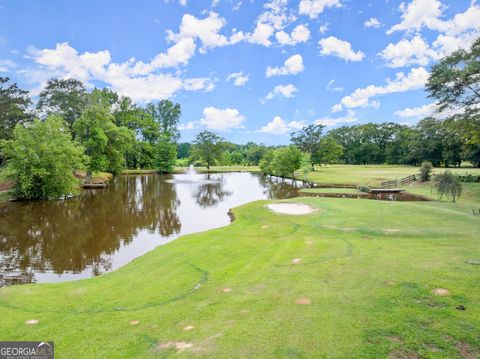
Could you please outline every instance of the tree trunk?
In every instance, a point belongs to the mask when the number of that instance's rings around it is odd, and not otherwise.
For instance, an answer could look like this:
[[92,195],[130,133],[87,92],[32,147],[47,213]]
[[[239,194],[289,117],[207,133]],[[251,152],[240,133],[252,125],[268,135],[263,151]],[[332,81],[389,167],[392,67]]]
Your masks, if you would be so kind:
[[92,180],[92,173],[91,171],[87,171],[85,179],[85,184],[90,184]]

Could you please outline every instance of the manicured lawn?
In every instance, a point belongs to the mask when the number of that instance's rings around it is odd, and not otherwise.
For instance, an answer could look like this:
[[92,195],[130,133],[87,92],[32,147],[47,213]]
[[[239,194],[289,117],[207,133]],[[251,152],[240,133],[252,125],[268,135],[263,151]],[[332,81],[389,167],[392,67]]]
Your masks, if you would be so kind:
[[[414,358],[414,352],[420,357],[445,358],[474,358],[480,355],[480,296],[479,265],[475,265],[480,258],[480,217],[474,217],[464,205],[441,202],[397,202],[320,198],[293,199],[319,208],[315,214],[302,216],[284,216],[265,209],[266,201],[254,202],[235,209],[236,219],[230,226],[184,237],[157,248],[117,271],[93,279],[60,284],[27,285],[0,289],[0,340],[55,340],[57,358],[89,358],[166,357],[171,354],[180,357],[236,358],[387,358]],[[443,297],[433,294],[438,287],[449,290]],[[29,319],[40,320],[34,325],[24,324]],[[312,304],[294,304],[300,298]],[[301,259],[299,264],[291,264],[294,258]],[[133,320],[139,320],[137,325],[128,324]],[[455,309],[462,304],[466,310]]]
[[359,189],[353,188],[304,188],[306,189],[301,189],[300,192],[309,193],[360,193]]
[[[407,176],[419,173],[419,168],[411,166],[399,166],[377,165],[361,166],[363,165],[333,165],[329,166],[317,166],[316,171],[310,173],[307,179],[313,182],[324,184],[349,184],[378,186],[382,182],[390,180],[400,179]],[[476,168],[449,168],[449,170],[457,174],[472,173],[480,174],[480,169]],[[442,168],[435,168],[433,173],[441,173],[446,170]]]
[[[480,183],[462,183],[462,194],[457,200],[458,204],[470,205],[480,209]],[[401,187],[411,193],[418,194],[434,199],[434,200],[447,202],[451,199],[444,198],[440,199],[433,189],[430,183],[420,183],[416,182],[407,186]]]

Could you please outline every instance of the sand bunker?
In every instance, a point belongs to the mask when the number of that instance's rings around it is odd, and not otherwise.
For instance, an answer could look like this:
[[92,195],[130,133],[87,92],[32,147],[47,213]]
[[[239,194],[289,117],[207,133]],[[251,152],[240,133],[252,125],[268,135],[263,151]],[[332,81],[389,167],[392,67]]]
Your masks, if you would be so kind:
[[35,319],[30,319],[32,320],[27,320],[25,323],[28,325],[34,325],[39,323],[39,321]]
[[308,205],[297,203],[278,203],[274,204],[270,204],[266,206],[273,211],[277,213],[285,214],[290,215],[303,215],[312,213],[316,210],[314,208]]
[[441,288],[436,288],[432,291],[434,295],[441,296],[445,296],[450,294],[451,293],[447,290],[449,289]]

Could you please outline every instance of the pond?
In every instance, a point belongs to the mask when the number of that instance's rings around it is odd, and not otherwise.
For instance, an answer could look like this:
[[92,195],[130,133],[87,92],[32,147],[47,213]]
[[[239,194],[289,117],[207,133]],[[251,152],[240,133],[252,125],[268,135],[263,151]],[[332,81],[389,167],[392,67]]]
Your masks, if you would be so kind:
[[225,173],[209,175],[198,175],[193,179],[188,175],[158,175],[124,176],[115,179],[107,189],[84,190],[80,196],[61,201],[13,202],[0,207],[0,282],[4,285],[20,282],[53,282],[75,280],[99,275],[116,269],[160,245],[167,243],[183,235],[220,227],[231,223],[227,213],[229,209],[258,199],[282,199],[298,196],[298,190],[294,183],[250,173]]

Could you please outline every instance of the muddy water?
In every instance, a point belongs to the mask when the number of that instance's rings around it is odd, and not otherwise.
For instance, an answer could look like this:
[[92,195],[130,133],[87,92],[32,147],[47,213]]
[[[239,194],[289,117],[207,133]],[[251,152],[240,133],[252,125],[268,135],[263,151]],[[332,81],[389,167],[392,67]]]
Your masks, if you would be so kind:
[[227,213],[230,208],[259,199],[278,199],[294,197],[298,194],[297,189],[292,183],[263,177],[249,173],[212,174],[209,181],[203,174],[193,180],[186,175],[153,175],[118,177],[107,189],[85,190],[80,196],[62,201],[16,202],[0,207],[0,277],[0,283],[29,282],[55,282],[86,278],[114,270],[158,246],[169,242],[182,235],[227,225],[230,221]]

